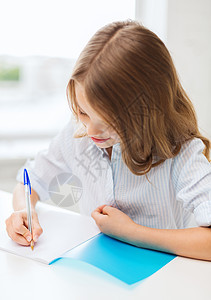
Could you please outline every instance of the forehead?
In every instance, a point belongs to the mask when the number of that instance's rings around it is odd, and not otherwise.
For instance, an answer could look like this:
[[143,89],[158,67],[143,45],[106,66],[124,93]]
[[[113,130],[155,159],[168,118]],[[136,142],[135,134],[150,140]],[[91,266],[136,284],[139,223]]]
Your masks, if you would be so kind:
[[87,97],[86,97],[84,89],[82,85],[78,83],[75,83],[75,91],[76,101],[77,103],[80,107],[83,106],[84,103],[86,106],[90,106],[87,100]]
[[91,113],[91,114],[95,114],[95,112],[92,107],[89,103],[87,99],[87,97],[84,89],[82,85],[77,83],[76,85],[75,83],[75,89],[76,103],[82,110],[88,114]]
[[90,117],[93,118],[100,120],[105,123],[105,122],[101,116],[95,111],[88,101],[87,98],[85,91],[82,85],[78,83],[75,83],[75,87],[76,105],[78,105],[78,107]]

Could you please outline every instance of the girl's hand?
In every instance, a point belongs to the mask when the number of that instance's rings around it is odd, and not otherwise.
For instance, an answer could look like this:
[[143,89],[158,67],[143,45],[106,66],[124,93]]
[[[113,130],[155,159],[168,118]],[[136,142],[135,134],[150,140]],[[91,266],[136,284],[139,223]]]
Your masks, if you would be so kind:
[[105,234],[123,241],[128,242],[131,240],[135,228],[136,228],[137,224],[129,217],[124,213],[117,209],[113,207],[105,205],[103,205],[95,209],[91,214],[97,225],[101,231],[101,232],[106,233]]
[[5,221],[6,225],[6,228],[7,232],[11,239],[21,245],[28,246],[30,245],[30,240],[31,242],[32,238],[35,243],[39,237],[42,233],[43,231],[39,223],[37,214],[35,210],[32,210],[32,231],[33,237],[31,234],[29,230],[28,229],[27,214],[26,210],[20,210],[12,213],[10,217]]

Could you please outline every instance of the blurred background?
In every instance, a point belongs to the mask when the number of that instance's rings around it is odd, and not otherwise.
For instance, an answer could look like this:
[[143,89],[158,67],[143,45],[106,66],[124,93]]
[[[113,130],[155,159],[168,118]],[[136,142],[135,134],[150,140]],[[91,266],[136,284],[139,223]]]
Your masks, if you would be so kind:
[[33,158],[37,152],[47,147],[50,141],[67,122],[71,113],[69,109],[66,97],[66,86],[71,74],[75,62],[81,51],[93,34],[104,25],[113,21],[129,19],[135,19],[153,31],[164,41],[172,56],[183,85],[195,107],[201,132],[211,139],[211,20],[211,0],[200,0],[109,0],[38,0],[34,1],[26,0],[9,0],[0,2],[0,190],[12,192],[16,182],[15,178],[18,170],[28,158]]

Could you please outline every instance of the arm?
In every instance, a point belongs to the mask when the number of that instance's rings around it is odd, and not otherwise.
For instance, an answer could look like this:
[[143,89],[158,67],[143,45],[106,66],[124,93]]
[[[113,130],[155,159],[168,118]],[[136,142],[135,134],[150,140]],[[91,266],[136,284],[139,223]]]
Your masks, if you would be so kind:
[[[37,201],[44,200],[49,198],[48,189],[48,185],[54,176],[62,172],[70,172],[67,162],[71,161],[72,153],[69,149],[72,149],[71,144],[74,127],[72,126],[72,122],[69,122],[65,128],[52,140],[47,150],[41,151],[37,154],[34,161],[27,161],[25,166],[20,169],[16,178],[19,182],[15,188],[13,195],[13,205],[14,211],[6,221],[6,229],[9,236],[17,243],[28,246],[31,239],[33,239],[35,243],[43,231],[39,223],[37,214],[35,208]],[[28,229],[26,208],[25,199],[25,190],[22,182],[23,168],[25,167],[28,169],[30,174],[30,179],[33,187],[31,195],[32,217],[32,235]]]
[[[15,188],[13,194],[13,205],[14,211],[16,211],[20,210],[25,209],[26,205],[25,194],[24,184],[22,183],[18,183]],[[31,189],[31,204],[33,211],[35,208],[36,204],[39,199],[39,197],[35,190]]]
[[140,247],[163,251],[186,257],[211,261],[211,226],[211,192],[211,166],[202,153],[205,145],[198,139],[186,143],[178,156],[173,160],[171,178],[174,188],[176,196],[176,201],[180,201],[183,205],[183,208],[190,212],[194,213],[196,221],[199,227],[194,228],[176,229],[161,229],[151,228],[136,224],[125,214],[119,210],[105,205],[97,208],[92,215],[101,231],[110,236],[134,245]]
[[157,229],[146,227],[140,225],[134,224],[134,231],[133,240],[132,244],[141,247],[168,252],[181,256],[198,259],[206,260],[211,261],[211,228],[201,227],[182,229]]
[[[59,131],[57,135],[50,141],[49,147],[38,152],[33,160],[29,159],[27,161],[19,170],[17,175],[16,180],[22,183],[23,181],[23,172],[25,167],[29,174],[31,185],[34,191],[36,191],[40,198],[40,201],[47,201],[49,198],[49,185],[53,178],[54,178],[61,173],[71,173],[71,163],[73,159],[73,139],[72,137],[74,129],[73,121],[70,121],[63,129]],[[19,193],[21,189],[17,189],[17,193]]]
[[139,247],[162,251],[182,256],[191,258],[211,261],[211,228],[207,227],[201,227],[182,229],[161,229],[151,228],[136,224],[136,223],[125,214],[118,209],[108,206],[102,205],[104,206],[99,207],[92,213],[92,217],[94,218],[97,225],[102,232],[112,237],[136,246]]

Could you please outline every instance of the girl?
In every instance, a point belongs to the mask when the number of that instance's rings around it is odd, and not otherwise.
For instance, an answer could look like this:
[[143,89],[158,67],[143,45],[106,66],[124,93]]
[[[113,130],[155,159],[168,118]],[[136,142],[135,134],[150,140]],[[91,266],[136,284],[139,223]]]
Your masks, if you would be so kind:
[[[6,220],[7,232],[12,239],[21,245],[30,245],[31,238],[36,242],[42,232],[35,209],[36,201],[48,199],[48,185],[60,173],[70,173],[81,179],[83,191],[80,201],[80,212],[93,217],[102,232],[112,237],[139,247],[164,251],[182,256],[211,261],[211,187],[211,167],[209,161],[210,142],[199,131],[193,106],[181,85],[170,55],[162,41],[152,32],[134,21],[110,23],[96,33],[81,53],[67,87],[67,94],[73,114],[76,118],[76,124],[72,121],[53,139],[48,150],[38,153],[34,161],[25,165],[29,170],[33,189],[32,193],[33,219],[33,237],[27,229],[23,183],[19,183],[15,188],[13,197],[14,213]],[[189,228],[191,216],[195,217],[198,227]],[[17,177],[22,182],[22,169]]]

